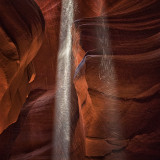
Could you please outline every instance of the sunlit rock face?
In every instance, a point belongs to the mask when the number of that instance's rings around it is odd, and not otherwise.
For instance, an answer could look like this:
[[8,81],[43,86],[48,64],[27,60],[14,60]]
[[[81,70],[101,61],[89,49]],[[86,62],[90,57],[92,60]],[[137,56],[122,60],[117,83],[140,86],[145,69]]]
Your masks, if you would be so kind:
[[159,80],[160,76],[159,71],[160,65],[159,43],[160,19],[159,9],[160,5],[159,1],[125,1],[121,0],[109,4],[105,4],[101,7],[101,12],[97,12],[98,6],[94,11],[94,6],[100,4],[83,2],[79,3],[83,6],[88,5],[89,11],[83,9],[83,14],[77,14],[81,19],[75,21],[75,33],[80,36],[74,36],[78,44],[73,45],[73,53],[80,62],[75,73],[75,84],[80,105],[82,109],[86,138],[86,159],[121,160],[127,159],[130,160],[144,159],[148,160],[152,159],[157,160],[160,158],[158,151],[160,148],[159,141],[160,137],[159,132],[160,126],[159,124],[160,120],[159,116],[160,111],[159,104]]
[[[54,148],[58,147],[53,145],[53,140],[55,131],[52,129],[56,130],[55,125],[55,107],[55,97],[56,93],[55,86],[56,72],[57,58],[58,42],[59,36],[60,14],[60,2],[52,3],[54,1],[37,1],[37,3],[40,7],[44,17],[45,21],[45,29],[42,46],[39,51],[37,57],[33,60],[35,68],[36,75],[36,79],[31,85],[31,92],[28,96],[25,103],[22,108],[17,122],[8,127],[0,136],[0,156],[1,160],[15,159],[26,159],[30,160],[37,159],[45,159],[47,160],[52,159]],[[71,102],[72,106],[70,113],[70,119],[71,127],[70,135],[71,139],[69,147],[69,156],[70,160],[76,160],[84,159],[84,141],[82,120],[80,115],[77,96],[73,85],[72,83],[71,94]],[[56,140],[60,145],[62,137],[65,133],[60,133]],[[63,153],[63,148],[59,148],[59,152]],[[64,160],[63,154],[58,157]],[[36,29],[41,29],[38,25]],[[28,85],[28,82],[23,82]],[[22,3],[21,6],[23,8]]]
[[21,0],[10,1],[0,0],[0,13],[1,11],[0,20],[1,24],[0,29],[0,77],[0,120],[0,133],[9,125],[16,121],[18,117],[21,108],[26,99],[28,93],[27,88],[29,82],[31,82],[34,76],[33,69],[32,65],[30,63],[35,56],[42,42],[42,35],[44,28],[44,21],[41,13],[38,7],[35,2],[29,1],[19,1]]
[[[159,141],[160,137],[159,98],[159,80],[160,76],[159,72],[160,64],[159,48],[160,14],[159,12],[160,4],[159,0],[138,0],[134,1],[126,0],[111,0],[107,1],[101,0],[75,0],[75,21],[72,28],[73,46],[72,79],[74,76],[74,84],[71,83],[71,126],[71,139],[69,156],[71,160],[159,160],[160,156],[159,152],[160,148]],[[31,91],[26,100],[28,81],[31,82],[33,78],[33,68],[29,63],[36,54],[41,44],[41,36],[43,28],[43,19],[37,6],[33,1],[20,0],[8,1],[1,0],[0,10],[2,10],[0,17],[1,25],[0,33],[2,38],[0,38],[1,46],[2,67],[0,67],[0,98],[3,100],[0,106],[6,114],[0,115],[0,120],[8,124],[3,123],[2,130],[12,123],[16,122],[8,127],[0,136],[0,160],[36,160],[38,159],[51,160],[53,156],[53,151],[55,147],[53,141],[55,130],[54,126],[55,122],[55,108],[57,57],[59,45],[59,39],[61,8],[61,0],[36,0],[43,14],[46,26],[42,45],[37,55],[33,61],[34,63],[36,75],[35,81],[31,84]],[[57,144],[61,143],[64,133],[57,136]],[[63,154],[58,157],[64,160],[63,153],[63,147],[58,152]],[[3,102],[12,102],[12,105]],[[7,122],[6,117],[11,117]],[[25,105],[22,105],[26,98]],[[21,106],[22,108],[20,114],[19,113]]]

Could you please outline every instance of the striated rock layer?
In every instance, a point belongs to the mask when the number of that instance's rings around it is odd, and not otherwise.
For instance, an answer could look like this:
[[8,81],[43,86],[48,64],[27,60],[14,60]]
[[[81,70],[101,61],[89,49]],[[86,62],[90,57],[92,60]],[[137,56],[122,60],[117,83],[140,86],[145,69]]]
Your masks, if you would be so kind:
[[[160,110],[160,96],[159,92],[160,82],[160,73],[159,75],[160,61],[159,35],[160,29],[160,12],[159,14],[160,2],[157,0],[137,0],[133,1],[127,0],[75,0],[75,19],[72,30],[73,40],[72,52],[73,50],[72,74],[74,81],[71,85],[72,98],[71,101],[71,139],[69,153],[70,160],[159,160],[160,156],[159,152],[160,148],[160,120],[159,116]],[[31,0],[0,0],[0,21],[1,25],[0,32],[0,53],[0,109],[0,160],[51,160],[54,148],[59,146],[53,146],[54,129],[55,121],[55,107],[57,58],[61,10],[61,0],[35,0],[39,7]],[[31,91],[28,97],[28,83],[32,82],[36,74],[35,80],[31,85]],[[59,149],[61,159],[66,159],[63,156],[63,148]],[[61,143],[62,135],[60,134],[56,140]],[[34,57],[34,66],[30,63]],[[44,30],[44,19],[46,25]]]
[[0,134],[7,127],[11,124],[17,120],[20,110],[22,106],[25,101],[28,94],[27,88],[28,84],[33,80],[34,76],[33,68],[30,63],[37,53],[41,45],[44,28],[44,20],[39,8],[33,1],[19,1],[21,0],[10,1],[0,0],[0,13],[1,11],[0,20],[1,24],[0,29],[0,35],[1,33],[0,41],[1,45],[0,50],[0,81],[0,88],[1,86],[0,95]]
[[[160,149],[159,141],[160,121],[159,115],[160,111],[159,89],[160,83],[159,79],[160,77],[159,71],[160,67],[160,53],[159,42],[160,20],[159,9],[160,5],[159,1],[136,1],[132,2],[128,0],[125,1],[121,0],[111,4],[101,6],[101,12],[97,11],[94,6],[99,4],[93,3],[79,3],[83,6],[88,5],[90,10],[76,16],[82,18],[75,21],[74,37],[76,42],[73,47],[73,51],[76,58],[79,63],[75,75],[75,84],[80,105],[82,110],[85,127],[86,141],[86,159],[121,160],[127,159],[132,160],[142,159],[149,160],[156,160],[160,159],[159,149]],[[88,15],[89,11],[93,13]]]
[[[53,155],[53,151],[57,146],[53,146],[54,133],[57,128],[55,128],[55,112],[55,93],[56,95],[55,87],[57,56],[59,33],[60,8],[61,5],[59,1],[52,3],[52,1],[48,1],[45,3],[42,1],[37,1],[43,13],[46,25],[42,45],[36,57],[33,62],[35,67],[36,77],[35,82],[31,84],[31,92],[26,100],[26,94],[22,94],[22,96],[26,102],[23,106],[19,115],[19,111],[15,110],[15,114],[19,116],[18,121],[7,128],[0,136],[0,159],[3,160],[13,159],[16,160],[25,159],[29,160],[38,159],[52,159]],[[71,125],[71,129],[70,133],[71,139],[69,149],[69,155],[70,159],[84,159],[84,140],[82,122],[79,110],[77,96],[75,90],[74,85],[72,85],[71,92],[71,117],[70,121]],[[28,1],[25,5],[25,1],[20,3],[16,0],[13,5],[21,7],[21,9],[18,15],[23,17],[23,9],[28,2],[35,12],[39,13],[39,7],[37,12],[32,3],[36,6],[33,1]],[[56,140],[60,144],[64,134],[59,134]],[[38,24],[38,22],[27,23],[26,19],[23,19],[25,24],[27,24],[26,28],[30,26],[32,27],[32,23]],[[29,14],[27,18],[34,19],[35,17],[33,14],[33,18],[29,17],[33,10],[26,10],[25,13]],[[58,152],[63,153],[59,157],[64,160],[63,152],[63,148],[59,148]],[[34,46],[37,50],[32,56],[35,56],[40,46],[41,42],[37,47],[35,43]],[[32,81],[33,75],[27,82],[23,81],[24,84],[26,85]],[[28,71],[29,73],[32,72],[33,67],[30,64]],[[29,41],[29,39],[25,39],[24,47]],[[37,26],[38,32],[43,26]],[[23,85],[21,85],[22,92],[25,89]],[[31,51],[34,49],[28,47],[29,51]],[[21,44],[24,39],[20,39]],[[29,59],[29,54],[25,56]],[[6,5],[10,4],[7,0]],[[13,4],[9,5],[12,8]],[[18,109],[22,106],[23,102]],[[3,6],[1,7],[5,10]],[[19,99],[15,98],[17,101]],[[12,121],[12,123],[16,121]]]

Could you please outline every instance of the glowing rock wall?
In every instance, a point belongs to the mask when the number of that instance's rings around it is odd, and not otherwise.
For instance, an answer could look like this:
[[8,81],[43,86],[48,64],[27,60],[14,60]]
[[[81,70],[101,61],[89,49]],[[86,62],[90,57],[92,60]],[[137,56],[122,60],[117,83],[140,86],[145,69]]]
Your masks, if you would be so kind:
[[[160,120],[159,115],[160,111],[159,88],[160,76],[159,72],[160,66],[159,31],[160,33],[160,2],[157,0],[137,0],[133,1],[127,0],[75,0],[74,21],[72,32],[73,39],[72,44],[72,63],[71,104],[71,137],[69,159],[60,154],[58,160],[148,160],[159,160],[160,156],[159,152],[160,148],[159,142],[160,136]],[[0,0],[0,7],[1,13],[0,18],[1,28],[0,33],[2,38],[0,38],[0,58],[0,86],[1,90],[0,95],[1,100],[0,121],[1,130],[0,141],[0,160],[51,160],[53,151],[57,146],[53,146],[52,142],[55,131],[54,127],[55,99],[57,91],[56,86],[57,58],[59,46],[59,40],[61,9],[61,0],[36,0],[36,1],[42,12],[45,22],[45,32],[43,19],[41,14],[35,3],[31,0],[21,0],[8,1]],[[30,84],[30,94],[26,100],[28,82],[29,82],[33,74],[33,67],[30,63],[31,60],[34,65],[36,76],[35,81]],[[17,54],[11,53],[20,53],[22,61],[17,58]],[[62,138],[61,133],[57,139],[60,144]],[[59,148],[58,153],[63,153],[63,148]],[[4,93],[10,97],[5,99]],[[5,104],[6,102],[12,103],[12,105]],[[9,78],[15,75],[15,79]],[[20,65],[20,70],[16,67]]]

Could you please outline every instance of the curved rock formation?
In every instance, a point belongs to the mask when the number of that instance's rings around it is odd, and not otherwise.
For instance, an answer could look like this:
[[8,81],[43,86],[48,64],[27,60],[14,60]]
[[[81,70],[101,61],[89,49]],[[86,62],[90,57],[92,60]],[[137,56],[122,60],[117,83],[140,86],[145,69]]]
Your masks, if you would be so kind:
[[0,39],[1,43],[0,52],[1,52],[0,57],[0,65],[1,79],[0,86],[3,88],[0,92],[0,111],[1,109],[0,116],[0,134],[8,126],[17,120],[20,110],[22,106],[26,99],[27,94],[27,86],[29,81],[32,76],[31,68],[33,67],[28,67],[30,63],[35,56],[42,43],[42,34],[44,30],[44,20],[39,8],[33,1],[23,1],[18,0],[10,1],[0,0],[0,12],[1,10],[0,20],[1,24],[0,29],[1,38]]
[[[71,160],[159,160],[160,156],[159,152],[160,148],[159,142],[160,136],[160,117],[159,119],[160,107],[159,80],[160,56],[159,52],[160,14],[159,12],[160,4],[159,0],[137,0],[133,1],[127,0],[75,0],[75,19],[72,30],[73,40],[73,44],[72,48],[74,60],[72,64],[72,70],[74,81],[71,86],[72,95],[71,106],[71,139],[69,155]],[[31,91],[19,115],[20,108],[25,100],[25,86],[34,78],[33,68],[29,63],[36,54],[41,44],[41,40],[44,27],[44,22],[39,9],[35,3],[31,0],[12,0],[8,1],[0,0],[0,10],[2,11],[0,17],[1,27],[0,32],[1,36],[0,40],[1,44],[0,51],[1,53],[0,62],[0,86],[1,90],[0,95],[2,112],[0,112],[0,122],[7,122],[7,124],[2,123],[1,132],[4,131],[0,136],[0,160],[28,160],[43,159],[48,160],[52,159],[52,154],[55,147],[52,143],[54,132],[55,95],[57,91],[55,88],[56,81],[57,59],[61,10],[61,0],[36,0],[44,16],[46,26],[42,46],[34,60],[33,59],[37,76],[31,86]],[[63,148],[58,149],[60,159],[66,159],[63,155]],[[62,133],[57,138],[57,142],[61,143]],[[12,102],[12,106],[3,102]],[[18,122],[12,124],[16,120],[19,114]],[[3,129],[10,125],[6,130]]]
[[79,104],[82,109],[86,135],[86,159],[103,159],[107,160],[114,159],[130,159],[152,159],[157,160],[160,156],[158,152],[159,148],[159,124],[160,120],[158,115],[160,110],[159,105],[159,73],[160,63],[159,44],[160,20],[159,9],[160,5],[159,1],[136,1],[132,2],[127,0],[122,0],[111,3],[107,5],[102,4],[101,10],[97,11],[94,5],[98,5],[96,1],[93,3],[81,2],[80,5],[84,6],[88,5],[89,12],[82,7],[83,13],[78,15],[80,19],[75,21],[74,37],[76,42],[73,47],[74,54],[78,62],[82,61],[78,66],[75,75],[75,84],[79,100]]
[[[54,110],[55,83],[56,61],[56,53],[58,49],[58,37],[59,35],[58,30],[60,13],[57,8],[58,13],[57,18],[56,18],[51,15],[55,14],[55,8],[61,6],[59,2],[55,6],[50,2],[44,4],[42,0],[37,2],[40,6],[44,15],[46,26],[45,35],[43,43],[38,55],[34,60],[35,69],[37,75],[34,83],[32,83],[31,90],[32,90],[27,99],[20,113],[18,121],[7,128],[0,136],[0,156],[2,160],[13,159],[26,159],[30,160],[35,159],[52,159],[52,155],[53,151],[57,146],[53,146],[53,137],[54,133],[53,130],[55,121]],[[83,131],[81,119],[79,115],[79,111],[78,102],[75,90],[73,85],[72,92],[72,100],[71,121],[71,139],[69,151],[69,156],[73,159],[83,159],[84,155],[84,148]],[[61,134],[57,137],[56,141],[60,143],[62,138]],[[21,10],[24,7],[21,2],[16,4],[16,6],[21,6]],[[63,148],[59,148],[59,152],[63,153]],[[60,155],[60,158],[64,159],[63,155]],[[40,30],[39,26],[37,26],[37,30]],[[33,45],[38,49],[39,49],[37,45]],[[29,67],[29,72],[31,72],[31,67]],[[53,29],[57,26],[57,30]],[[22,16],[24,14],[18,13]],[[34,23],[38,25],[37,21]],[[16,112],[17,115],[20,112]],[[25,85],[27,83],[24,81]],[[34,15],[32,15],[35,19]],[[22,88],[25,86],[21,86]],[[38,67],[43,66],[40,68]],[[33,9],[36,10],[36,8]]]

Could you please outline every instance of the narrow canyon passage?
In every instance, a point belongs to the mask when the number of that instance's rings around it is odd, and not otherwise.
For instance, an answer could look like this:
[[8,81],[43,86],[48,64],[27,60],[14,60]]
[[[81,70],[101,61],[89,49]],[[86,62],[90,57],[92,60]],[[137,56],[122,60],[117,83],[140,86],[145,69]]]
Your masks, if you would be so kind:
[[160,108],[160,40],[160,2],[156,0],[73,0],[0,0],[0,88],[0,160],[160,160]]

